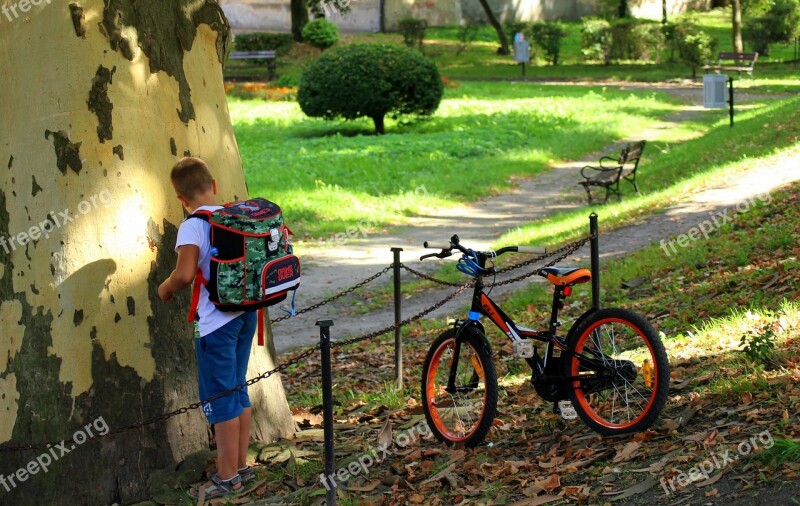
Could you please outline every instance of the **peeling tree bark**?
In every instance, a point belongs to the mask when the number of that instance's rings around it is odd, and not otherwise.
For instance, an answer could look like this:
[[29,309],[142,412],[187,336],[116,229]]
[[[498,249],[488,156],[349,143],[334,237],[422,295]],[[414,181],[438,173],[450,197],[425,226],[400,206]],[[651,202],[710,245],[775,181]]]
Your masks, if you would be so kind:
[[[101,419],[112,428],[129,425],[198,400],[191,324],[185,323],[188,293],[175,305],[158,302],[156,288],[175,265],[174,241],[183,213],[167,177],[178,153],[192,153],[208,160],[224,201],[246,196],[242,168],[225,101],[221,64],[230,39],[226,19],[213,0],[136,0],[95,0],[70,3],[42,2],[17,20],[0,19],[0,65],[3,75],[0,98],[0,160],[8,164],[0,183],[0,373],[0,444],[17,445],[72,438],[78,429]],[[152,471],[181,461],[187,454],[208,446],[208,426],[197,410],[135,431],[79,445],[50,466],[7,490],[0,486],[0,502],[11,504],[90,504],[131,503],[148,497],[147,480]],[[267,440],[292,434],[293,424],[279,379],[274,377],[250,387],[254,406],[254,436]],[[9,476],[28,465],[40,452],[0,455],[0,475]],[[274,348],[252,350],[250,377],[275,366]]]

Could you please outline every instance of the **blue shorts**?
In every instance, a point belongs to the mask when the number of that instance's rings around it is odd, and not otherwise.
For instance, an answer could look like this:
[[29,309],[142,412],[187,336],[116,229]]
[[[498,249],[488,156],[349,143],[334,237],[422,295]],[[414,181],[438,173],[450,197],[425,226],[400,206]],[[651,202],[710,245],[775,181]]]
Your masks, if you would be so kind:
[[[199,396],[202,401],[245,382],[252,341],[257,322],[257,312],[247,312],[207,335],[195,340],[195,346],[198,368]],[[251,406],[246,386],[240,390],[208,403],[203,404],[202,409],[210,424],[216,424],[237,418],[242,413],[244,408]]]

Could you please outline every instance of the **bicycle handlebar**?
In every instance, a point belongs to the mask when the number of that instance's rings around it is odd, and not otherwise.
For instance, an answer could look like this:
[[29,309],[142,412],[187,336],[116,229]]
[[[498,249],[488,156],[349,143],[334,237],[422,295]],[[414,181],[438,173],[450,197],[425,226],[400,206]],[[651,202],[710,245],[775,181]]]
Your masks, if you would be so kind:
[[453,244],[451,243],[447,243],[447,245],[425,241],[422,246],[427,249],[434,249],[449,250],[453,248]]
[[[445,258],[452,255],[452,250],[456,249],[466,254],[468,250],[460,244],[460,241],[457,235],[453,235],[449,243],[446,245],[442,243],[437,243],[425,241],[422,246],[427,249],[439,249],[441,253],[434,253],[421,256],[420,261],[430,257]],[[548,252],[545,247],[527,246],[508,246],[493,252],[474,252],[487,257],[498,256],[508,252],[516,252],[526,254],[544,255]]]
[[543,247],[525,246],[517,246],[517,252],[521,253],[530,254],[541,255],[546,254],[547,250]]

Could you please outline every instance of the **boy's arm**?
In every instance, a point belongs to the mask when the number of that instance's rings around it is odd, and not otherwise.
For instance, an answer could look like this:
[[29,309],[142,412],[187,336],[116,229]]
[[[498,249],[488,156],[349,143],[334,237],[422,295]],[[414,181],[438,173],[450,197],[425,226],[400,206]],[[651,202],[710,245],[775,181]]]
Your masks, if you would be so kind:
[[196,275],[199,257],[199,250],[198,246],[191,244],[186,244],[177,248],[178,250],[178,258],[176,267],[171,274],[158,288],[158,295],[161,300],[166,302],[172,300],[176,293],[190,286]]

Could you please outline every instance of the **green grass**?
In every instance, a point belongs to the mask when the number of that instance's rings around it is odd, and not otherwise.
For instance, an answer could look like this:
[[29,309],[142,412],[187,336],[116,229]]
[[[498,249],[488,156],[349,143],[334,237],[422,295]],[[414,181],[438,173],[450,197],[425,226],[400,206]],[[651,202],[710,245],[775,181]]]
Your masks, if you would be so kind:
[[511,188],[511,178],[531,176],[560,161],[578,159],[650,124],[679,108],[673,99],[660,93],[620,91],[599,87],[558,87],[516,83],[462,83],[459,89],[449,89],[437,113],[428,120],[414,123],[390,122],[385,136],[372,135],[369,120],[333,123],[304,117],[296,103],[277,103],[231,98],[229,105],[251,195],[265,195],[281,203],[302,240],[328,239],[335,234],[356,236],[391,225],[406,223],[409,216],[429,210],[494,194]]
[[[796,121],[800,98],[796,97],[760,105],[738,115],[733,131],[725,121],[720,121],[704,135],[677,145],[650,145],[639,179],[643,195],[637,199],[628,192],[624,201],[611,203],[598,209],[603,227],[608,228],[636,219],[642,213],[649,212],[674,202],[687,193],[716,181],[732,177],[737,172],[753,166],[750,160],[768,155],[795,144],[800,138],[800,124]],[[507,233],[497,241],[497,246],[516,244],[552,245],[586,234],[586,209],[571,212],[558,213]]]

